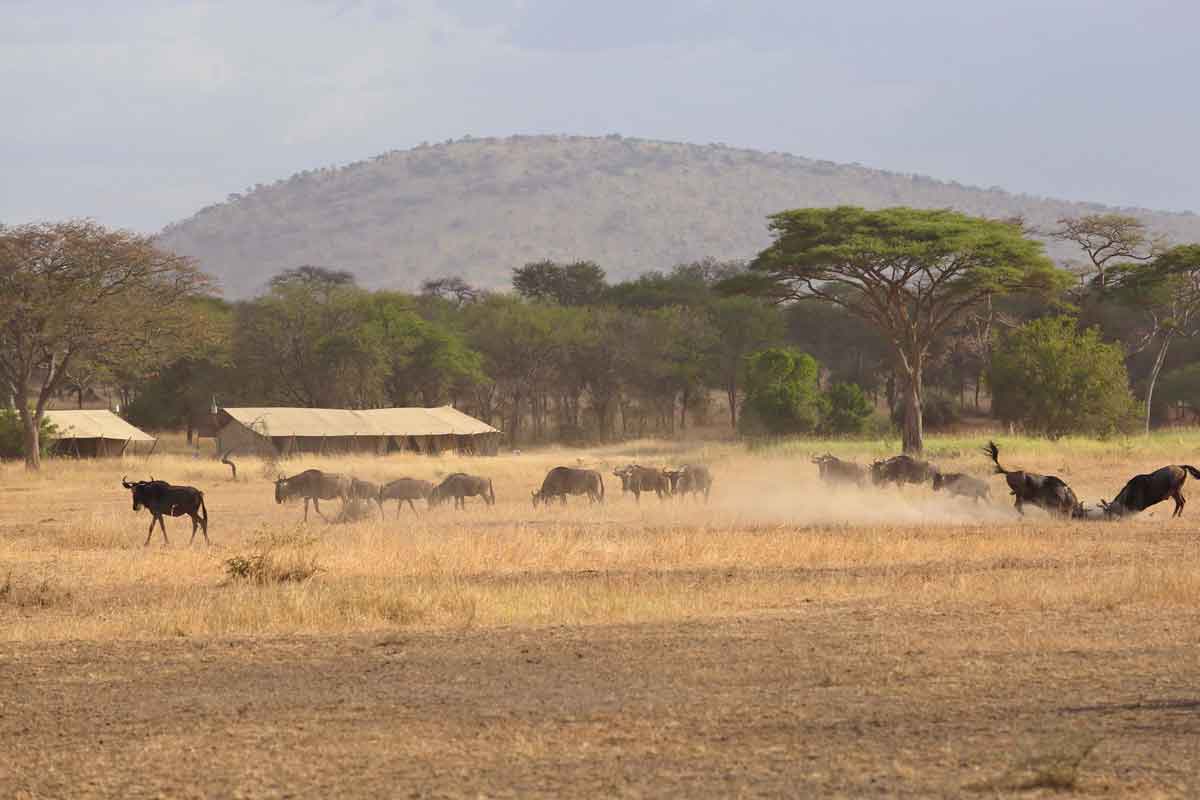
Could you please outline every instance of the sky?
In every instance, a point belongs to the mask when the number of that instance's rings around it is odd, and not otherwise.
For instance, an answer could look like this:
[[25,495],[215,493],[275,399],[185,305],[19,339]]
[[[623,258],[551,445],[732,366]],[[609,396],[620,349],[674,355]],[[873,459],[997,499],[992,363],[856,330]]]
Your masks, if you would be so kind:
[[104,0],[0,0],[0,224],[81,217],[149,233],[235,193],[303,171],[451,138],[553,133],[626,136],[770,150],[1060,198],[1169,210],[1200,210],[1200,104],[1194,102],[1200,2],[1177,0],[842,0],[816,3],[793,0],[502,0],[151,2]]

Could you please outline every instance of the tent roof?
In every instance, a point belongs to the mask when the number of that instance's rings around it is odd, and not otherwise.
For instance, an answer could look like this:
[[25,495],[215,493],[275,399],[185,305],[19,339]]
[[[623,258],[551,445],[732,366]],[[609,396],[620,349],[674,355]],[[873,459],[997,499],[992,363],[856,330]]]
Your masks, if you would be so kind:
[[500,432],[495,428],[450,407],[428,408],[392,408],[365,410],[254,407],[250,408],[221,408],[222,413],[259,434],[271,437],[419,436],[428,435],[469,435]]
[[138,429],[108,410],[47,410],[44,415],[48,421],[55,425],[61,438],[93,439],[98,438],[124,441],[143,442],[154,442],[155,438]]

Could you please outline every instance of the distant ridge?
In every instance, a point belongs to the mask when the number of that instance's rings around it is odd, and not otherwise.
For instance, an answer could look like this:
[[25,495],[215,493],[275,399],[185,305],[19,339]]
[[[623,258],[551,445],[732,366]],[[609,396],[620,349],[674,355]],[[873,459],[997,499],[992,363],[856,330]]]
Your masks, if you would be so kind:
[[[1173,241],[1200,241],[1200,217],[1194,214],[1122,209],[1032,196],[772,152],[607,136],[527,136],[471,138],[387,153],[342,167],[309,170],[269,185],[259,185],[165,228],[158,238],[162,246],[198,259],[202,268],[218,277],[228,298],[242,298],[258,292],[278,271],[308,263],[351,270],[364,286],[415,289],[424,279],[456,274],[486,288],[507,288],[512,267],[540,259],[592,259],[615,280],[705,257],[740,259],[752,257],[769,241],[765,216],[787,208],[834,205],[944,207],[991,217],[1019,216],[1046,230],[1060,217],[1115,210],[1136,215]],[[1055,245],[1050,252],[1060,260],[1076,258],[1073,251]]]

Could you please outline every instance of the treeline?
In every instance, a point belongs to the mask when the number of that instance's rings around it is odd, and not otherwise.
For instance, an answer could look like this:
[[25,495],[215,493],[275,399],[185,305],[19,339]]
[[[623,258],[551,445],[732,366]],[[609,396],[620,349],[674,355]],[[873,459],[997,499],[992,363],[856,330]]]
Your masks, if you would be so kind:
[[[222,404],[368,408],[381,406],[450,404],[503,429],[513,442],[603,440],[626,436],[669,435],[693,425],[723,425],[748,433],[882,433],[902,423],[903,392],[893,349],[881,333],[837,306],[812,300],[786,306],[722,290],[748,267],[741,263],[704,261],[646,273],[635,280],[609,283],[599,264],[542,262],[513,269],[513,293],[484,292],[456,277],[426,282],[419,294],[363,290],[347,272],[308,266],[282,273],[255,299],[234,304],[204,300],[204,347],[118,388],[133,422],[152,428],[187,426],[206,415],[214,397]],[[965,416],[991,416],[1043,434],[1132,430],[1140,418],[1134,395],[1143,398],[1156,363],[1161,373],[1152,417],[1161,423],[1181,413],[1196,415],[1194,390],[1200,386],[1200,344],[1182,328],[1160,362],[1149,306],[1113,291],[1100,291],[1087,276],[1062,294],[1019,293],[996,297],[968,311],[934,343],[925,372],[924,417],[930,428],[950,426]]]
[[[454,276],[425,282],[418,293],[366,290],[348,272],[307,265],[281,272],[255,299],[232,303],[214,298],[207,278],[188,260],[163,251],[152,240],[83,221],[0,228],[0,364],[29,466],[37,467],[42,413],[50,400],[114,398],[131,422],[149,428],[193,427],[208,420],[211,404],[358,408],[451,404],[504,430],[512,440],[577,442],[673,433],[693,426],[721,424],[745,433],[903,431],[905,449],[920,450],[923,425],[942,428],[964,415],[989,415],[1033,433],[1108,433],[1195,414],[1200,363],[1200,245],[1171,246],[1153,239],[1136,219],[1111,214],[1063,220],[1055,231],[1031,232],[1018,221],[985,220],[951,212],[844,208],[791,210],[772,217],[775,242],[749,263],[701,261],[611,283],[598,263],[534,262],[512,270],[512,292],[486,292]],[[1039,238],[1050,236],[1079,248],[1079,264],[1055,266],[1044,256]]]

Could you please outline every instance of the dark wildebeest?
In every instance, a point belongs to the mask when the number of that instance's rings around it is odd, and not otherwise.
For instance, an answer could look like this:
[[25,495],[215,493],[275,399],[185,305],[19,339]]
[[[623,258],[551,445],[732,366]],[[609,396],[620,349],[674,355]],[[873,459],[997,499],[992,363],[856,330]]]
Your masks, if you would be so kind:
[[953,495],[973,498],[977,502],[990,500],[990,487],[985,481],[963,473],[948,473],[934,472],[932,488],[936,492],[945,489]]
[[861,487],[865,486],[867,479],[867,470],[857,463],[841,460],[831,454],[827,453],[812,459],[813,463],[818,466],[819,476],[823,481],[832,484],[853,484]]
[[381,488],[378,484],[353,477],[351,477],[351,491],[350,495],[352,499],[366,501],[367,503],[374,502],[378,505],[382,521],[384,518],[382,500],[380,496],[381,492]]
[[415,514],[415,499],[424,499],[430,506],[430,495],[434,487],[432,483],[422,480],[405,477],[390,482],[380,488],[379,501],[382,507],[383,502],[390,499],[398,499],[397,512],[397,518],[399,518],[402,505],[407,501]]
[[143,506],[153,515],[144,546],[148,546],[156,521],[159,525],[164,539],[164,544],[169,544],[163,518],[165,514],[175,517],[187,514],[194,523],[189,545],[193,542],[198,528],[202,531],[206,544],[211,544],[207,532],[208,515],[202,491],[190,486],[174,486],[164,481],[154,480],[129,483],[123,476],[122,485],[132,491],[133,511],[139,511]]
[[275,483],[275,498],[277,503],[281,504],[287,500],[298,497],[303,497],[305,502],[305,511],[304,520],[307,521],[308,506],[311,499],[315,509],[322,519],[326,519],[319,507],[319,500],[323,499],[327,500],[340,499],[344,505],[352,497],[352,479],[348,476],[336,473],[327,473],[314,469],[310,469],[291,477],[279,476]]
[[605,491],[601,474],[594,470],[572,468],[564,466],[559,466],[550,470],[545,477],[540,490],[532,492],[532,503],[535,508],[541,503],[548,503],[557,497],[565,506],[567,495],[587,495],[590,502],[603,502]]
[[1189,465],[1169,465],[1161,468],[1149,474],[1138,475],[1129,480],[1122,490],[1112,502],[1099,501],[1107,517],[1111,517],[1140,512],[1170,497],[1176,503],[1171,517],[1181,516],[1186,502],[1181,490],[1189,473],[1196,478],[1200,478],[1200,471]]
[[480,496],[488,506],[495,505],[495,497],[492,481],[487,478],[460,473],[455,473],[448,476],[430,492],[429,500],[431,505],[439,505],[449,498],[453,498],[455,508],[461,508],[465,511],[465,498],[471,496]]
[[1071,517],[1085,517],[1085,513],[1075,494],[1065,482],[1056,476],[1044,475],[1017,470],[1006,470],[998,463],[998,446],[990,441],[983,451],[994,461],[996,474],[1003,474],[1015,500],[1014,504],[1017,511],[1023,515],[1023,505],[1027,503],[1043,509],[1049,512]]
[[899,455],[880,461],[874,462],[870,468],[873,483],[877,486],[885,485],[890,482],[900,486],[906,483],[917,484],[923,484],[929,482],[938,469],[928,462],[918,460],[906,455]]
[[636,501],[640,503],[640,493],[654,491],[660,500],[671,494],[670,481],[663,472],[638,465],[629,465],[616,470],[612,473],[621,479],[623,492],[633,492]]
[[705,466],[689,464],[684,466],[677,470],[664,470],[664,474],[669,479],[671,493],[681,495],[694,494],[698,500],[703,493],[704,501],[708,501],[713,479],[710,471]]

